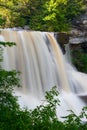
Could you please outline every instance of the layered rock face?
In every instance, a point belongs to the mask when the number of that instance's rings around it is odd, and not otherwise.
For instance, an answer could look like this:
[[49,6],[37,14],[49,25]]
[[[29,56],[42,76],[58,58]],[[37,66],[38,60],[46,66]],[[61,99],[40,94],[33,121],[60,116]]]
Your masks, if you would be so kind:
[[64,32],[60,33],[61,32],[55,33],[54,34],[57,40],[60,45],[60,46],[64,54],[65,52],[65,44],[70,43],[70,46],[72,50],[78,50],[82,52],[87,53],[87,9],[84,14],[83,14],[78,18],[73,21],[73,25],[72,30],[71,29],[69,36],[68,34]]
[[85,13],[80,16],[79,18],[74,21],[73,22],[73,27],[70,33],[70,35],[69,42],[73,50],[74,49],[79,49],[84,52],[87,53],[87,8],[85,12]]

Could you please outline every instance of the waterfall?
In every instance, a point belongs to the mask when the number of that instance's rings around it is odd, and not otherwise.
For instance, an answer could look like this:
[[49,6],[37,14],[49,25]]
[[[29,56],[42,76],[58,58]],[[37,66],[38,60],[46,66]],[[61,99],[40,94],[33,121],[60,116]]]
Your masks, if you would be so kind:
[[67,109],[72,109],[76,113],[80,111],[81,109],[85,104],[83,100],[79,98],[79,95],[86,94],[87,92],[87,75],[83,73],[79,72],[75,69],[73,67],[65,58],[60,48],[53,35],[53,34],[46,32],[32,31],[18,30],[20,31],[8,29],[3,29],[5,30],[1,30],[0,37],[0,41],[4,41],[15,42],[16,46],[4,48],[4,52],[3,57],[4,55],[4,60],[2,64],[3,68],[7,69],[8,70],[13,70],[15,69],[21,72],[20,79],[20,83],[21,81],[22,88],[18,89],[15,90],[17,96],[18,95],[22,97],[19,97],[19,102],[21,106],[29,106],[29,108],[33,108],[37,105],[41,103],[40,101],[44,98],[44,92],[50,90],[53,86],[57,86],[59,93],[60,93],[59,98],[61,102],[61,106],[58,110],[58,115],[63,115]]

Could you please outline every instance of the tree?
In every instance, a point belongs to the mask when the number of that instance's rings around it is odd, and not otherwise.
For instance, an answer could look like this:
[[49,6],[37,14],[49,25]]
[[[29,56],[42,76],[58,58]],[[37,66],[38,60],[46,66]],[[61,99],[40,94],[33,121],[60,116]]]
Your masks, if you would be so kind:
[[82,8],[84,4],[84,0],[49,0],[37,0],[39,1],[33,0],[17,0],[19,1],[13,0],[0,0],[0,13],[2,16],[6,21],[7,22],[3,25],[6,27],[22,27],[26,25],[27,25],[33,30],[51,31],[66,31],[70,28],[72,20],[80,14],[82,10]]
[[4,26],[4,25],[6,21],[5,20],[2,16],[1,14],[0,17],[0,25],[1,27]]
[[44,22],[45,21],[48,27],[48,30],[51,31],[66,31],[70,29],[71,24],[72,20],[80,14],[82,10],[83,4],[83,0],[61,0],[63,1],[59,0],[54,1],[56,0],[51,0],[49,1],[48,1],[45,3],[46,11],[45,10],[46,14],[44,18]]
[[6,25],[5,23],[4,27],[16,27],[20,26],[21,27],[27,24],[29,23],[27,23],[29,18],[30,13],[29,6],[29,0],[22,0],[24,1],[20,0],[15,1],[17,0],[0,0],[0,11],[1,9],[0,14],[4,15],[3,16],[6,20]]
[[[16,70],[12,71],[7,71],[3,69],[2,68],[0,65],[0,130],[6,130],[6,129],[8,130],[8,126],[9,128],[8,124],[9,126],[13,117],[14,118],[15,113],[19,110],[19,105],[15,102],[17,101],[16,97],[14,97],[12,93],[13,93],[13,89],[16,85],[18,88],[19,84],[19,72],[14,71]],[[8,43],[4,42],[6,43],[3,42],[0,42],[0,61],[1,63],[3,59],[2,54],[2,45],[5,46],[9,45],[10,46],[14,45],[16,43],[12,43],[6,42]],[[10,120],[9,122],[7,121]]]

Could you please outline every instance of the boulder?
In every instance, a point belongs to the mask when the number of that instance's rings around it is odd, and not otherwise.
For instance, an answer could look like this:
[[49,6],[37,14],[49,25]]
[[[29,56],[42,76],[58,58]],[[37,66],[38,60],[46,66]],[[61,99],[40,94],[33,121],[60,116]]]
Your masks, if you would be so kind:
[[68,44],[69,42],[69,35],[65,32],[55,32],[54,35],[61,48],[63,52],[64,54],[65,52],[65,44]]

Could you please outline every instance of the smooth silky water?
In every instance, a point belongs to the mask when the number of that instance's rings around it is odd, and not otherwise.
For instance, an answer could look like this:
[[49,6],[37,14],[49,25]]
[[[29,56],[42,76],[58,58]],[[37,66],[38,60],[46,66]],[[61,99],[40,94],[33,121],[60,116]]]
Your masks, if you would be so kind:
[[16,46],[4,48],[4,55],[3,53],[4,60],[2,64],[2,67],[8,70],[13,70],[15,69],[21,72],[20,78],[20,82],[22,86],[22,88],[18,89],[15,90],[15,94],[19,96],[19,103],[22,107],[26,106],[30,109],[32,109],[41,104],[44,97],[45,91],[46,91],[50,90],[53,86],[57,86],[59,93],[60,104],[61,104],[57,109],[57,113],[59,117],[67,114],[67,110],[71,109],[77,114],[81,111],[82,107],[86,105],[86,103],[80,98],[78,98],[82,95],[86,95],[87,91],[87,75],[83,73],[77,71],[66,59],[61,50],[53,35],[53,34],[45,32],[34,31],[18,30],[20,31],[8,29],[5,29],[0,31],[0,41],[4,41],[15,42]]

